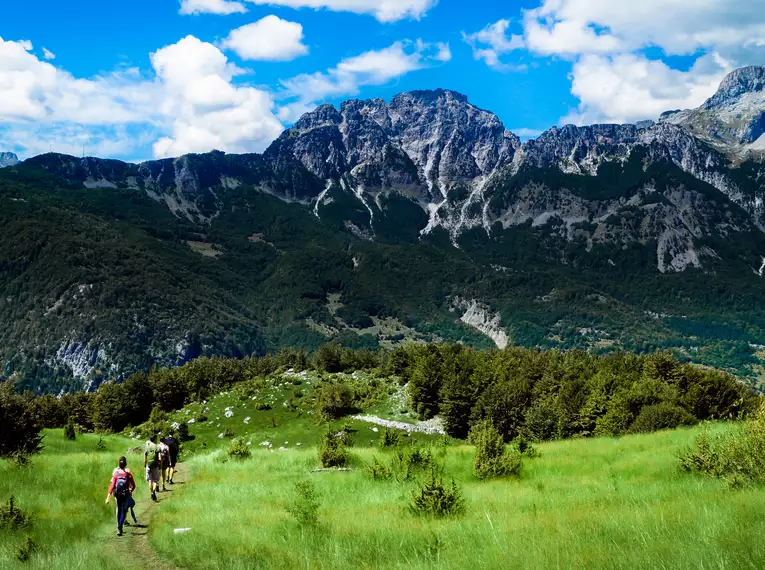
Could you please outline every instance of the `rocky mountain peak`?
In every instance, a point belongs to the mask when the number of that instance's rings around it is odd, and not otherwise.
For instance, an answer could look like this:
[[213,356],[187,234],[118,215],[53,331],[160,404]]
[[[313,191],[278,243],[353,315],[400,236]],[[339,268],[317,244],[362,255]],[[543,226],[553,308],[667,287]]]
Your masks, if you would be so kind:
[[765,67],[757,66],[750,66],[735,70],[726,76],[723,80],[715,95],[705,102],[702,108],[710,110],[721,107],[734,101],[743,95],[753,93],[760,93],[765,91]]
[[19,163],[19,160],[16,154],[9,152],[0,152],[0,168],[11,166],[13,166]]

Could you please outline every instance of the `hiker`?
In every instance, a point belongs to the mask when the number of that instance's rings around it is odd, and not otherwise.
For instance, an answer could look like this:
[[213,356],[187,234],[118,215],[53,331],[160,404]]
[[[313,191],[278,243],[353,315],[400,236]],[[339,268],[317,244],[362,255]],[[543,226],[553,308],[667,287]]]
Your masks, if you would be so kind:
[[[134,510],[136,503],[131,492],[126,501],[124,507],[126,512],[125,519],[127,519],[127,512],[129,511],[132,518],[134,524],[137,524],[137,519]],[[112,476],[113,477],[118,474],[121,468],[118,467],[114,469]],[[132,472],[129,467],[125,467],[124,471],[128,473],[132,478]],[[124,524],[130,525],[126,520]],[[136,480],[133,478],[134,484]]]
[[158,488],[160,476],[161,460],[159,450],[157,443],[157,435],[155,434],[150,437],[145,446],[144,461],[144,466],[146,474],[146,480],[148,484],[152,500],[157,501],[156,492]]
[[165,438],[161,438],[159,446],[160,463],[162,486],[162,492],[166,491],[166,481],[169,475],[170,463],[170,449]]
[[178,440],[174,436],[174,430],[170,430],[169,435],[166,439],[166,442],[170,450],[170,464],[168,480],[169,484],[174,484],[173,478],[176,470],[176,466],[179,452],[179,444]]
[[135,481],[132,474],[126,469],[127,465],[127,459],[122,455],[118,460],[118,467],[113,473],[105,503],[108,504],[112,495],[115,497],[117,504],[116,508],[117,528],[117,536],[122,536],[123,532],[123,526],[127,513],[127,503],[136,487]]

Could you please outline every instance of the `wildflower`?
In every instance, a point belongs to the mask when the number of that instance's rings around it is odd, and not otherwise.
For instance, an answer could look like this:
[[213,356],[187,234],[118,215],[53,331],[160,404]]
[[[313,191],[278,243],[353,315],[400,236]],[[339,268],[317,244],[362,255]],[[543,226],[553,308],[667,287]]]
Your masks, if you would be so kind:
[[229,411],[226,411],[225,416],[226,418],[230,418],[233,417],[234,414],[233,413],[231,410],[227,410]]
[[195,423],[195,419],[194,418],[190,418],[192,419],[188,420],[187,424],[193,424]]
[[249,424],[249,422],[251,418],[249,416],[247,417],[243,420],[245,424]]
[[221,432],[218,436],[219,439],[222,439],[224,436],[223,432],[222,434]]

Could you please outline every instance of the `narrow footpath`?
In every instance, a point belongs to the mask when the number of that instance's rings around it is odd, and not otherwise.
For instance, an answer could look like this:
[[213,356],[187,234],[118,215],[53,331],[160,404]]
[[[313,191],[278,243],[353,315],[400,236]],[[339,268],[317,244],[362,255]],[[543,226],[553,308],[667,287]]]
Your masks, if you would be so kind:
[[[160,560],[150,543],[148,534],[150,529],[154,512],[163,501],[172,500],[173,495],[181,490],[186,481],[187,467],[184,463],[178,463],[179,471],[174,475],[175,484],[167,486],[168,491],[157,493],[158,501],[154,502],[150,498],[144,477],[136,478],[137,488],[134,496],[136,503],[135,511],[138,523],[134,525],[129,514],[126,520],[130,522],[130,526],[125,525],[122,537],[115,537],[115,548],[127,567],[140,568],[150,570],[181,570],[180,568]],[[143,475],[143,469],[139,473]]]

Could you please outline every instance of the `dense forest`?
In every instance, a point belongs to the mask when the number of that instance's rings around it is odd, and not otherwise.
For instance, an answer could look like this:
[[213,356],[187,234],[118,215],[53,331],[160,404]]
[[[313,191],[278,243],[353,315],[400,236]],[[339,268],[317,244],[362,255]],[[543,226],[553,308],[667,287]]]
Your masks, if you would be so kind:
[[[754,410],[761,398],[728,373],[679,362],[671,354],[658,352],[645,356],[622,353],[598,356],[582,351],[538,351],[518,348],[478,350],[458,344],[406,344],[389,351],[348,349],[327,343],[310,356],[303,351],[287,350],[258,359],[199,358],[183,366],[136,373],[122,382],[104,382],[95,392],[66,394],[60,397],[19,394],[9,382],[0,386],[0,453],[33,452],[39,447],[39,429],[75,424],[80,431],[119,432],[239,385],[257,390],[267,378],[280,376],[285,371],[317,370],[322,380],[310,392],[318,422],[336,419],[361,408],[372,394],[385,395],[405,385],[411,405],[422,420],[441,415],[448,435],[465,439],[473,426],[489,421],[508,442],[521,437],[534,441],[651,431],[718,419],[736,419]],[[371,371],[372,381],[361,382],[348,372]]]

